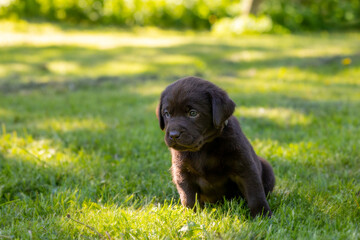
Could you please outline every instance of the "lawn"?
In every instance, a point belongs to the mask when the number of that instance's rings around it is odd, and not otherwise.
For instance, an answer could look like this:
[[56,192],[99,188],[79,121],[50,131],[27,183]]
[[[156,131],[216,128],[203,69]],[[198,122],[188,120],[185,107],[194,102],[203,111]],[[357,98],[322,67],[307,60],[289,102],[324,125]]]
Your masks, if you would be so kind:
[[[75,27],[42,23],[10,22],[2,21],[0,37],[0,239],[264,239],[360,239],[360,33],[324,33],[293,35],[270,35],[233,37],[214,36],[207,32],[167,31],[150,28],[125,29],[93,27]],[[235,114],[257,153],[270,161],[273,166],[277,183],[269,202],[274,215],[271,219],[251,218],[243,200],[239,199],[193,211],[182,208],[170,174],[170,154],[163,141],[163,133],[158,126],[155,110],[161,91],[169,84],[177,79],[190,75],[200,76],[215,83],[226,90],[237,105]]]

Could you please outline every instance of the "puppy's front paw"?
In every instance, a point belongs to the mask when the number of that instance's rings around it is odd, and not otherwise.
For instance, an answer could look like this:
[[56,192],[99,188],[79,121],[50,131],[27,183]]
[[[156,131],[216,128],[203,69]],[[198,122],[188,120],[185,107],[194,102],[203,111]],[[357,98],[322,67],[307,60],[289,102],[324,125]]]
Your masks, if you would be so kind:
[[272,214],[272,212],[269,207],[267,203],[267,202],[264,204],[258,204],[250,206],[249,205],[251,217],[255,218],[255,217],[259,216],[263,216],[266,217],[271,218]]

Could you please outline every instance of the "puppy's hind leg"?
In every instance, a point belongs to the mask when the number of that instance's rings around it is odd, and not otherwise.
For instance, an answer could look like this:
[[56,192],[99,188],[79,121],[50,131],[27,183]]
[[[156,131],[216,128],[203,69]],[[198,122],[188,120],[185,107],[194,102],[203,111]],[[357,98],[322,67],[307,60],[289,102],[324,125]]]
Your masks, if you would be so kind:
[[260,160],[262,167],[262,180],[264,188],[265,193],[266,197],[273,189],[275,184],[275,176],[272,168],[269,162],[266,160],[258,156],[259,161]]

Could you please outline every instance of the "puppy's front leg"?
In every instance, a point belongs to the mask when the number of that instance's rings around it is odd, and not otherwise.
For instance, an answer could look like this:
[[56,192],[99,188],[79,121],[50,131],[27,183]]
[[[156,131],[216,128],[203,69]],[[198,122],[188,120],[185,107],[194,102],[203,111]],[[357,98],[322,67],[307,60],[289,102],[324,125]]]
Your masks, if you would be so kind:
[[265,194],[263,185],[259,175],[254,172],[245,176],[237,176],[233,179],[237,184],[245,197],[252,217],[263,214],[265,216],[271,217],[272,213],[268,204]]
[[196,196],[198,192],[198,188],[191,178],[188,173],[180,170],[175,167],[172,167],[173,182],[174,182],[180,195],[181,204],[184,206],[189,208],[193,208],[195,204],[196,198]]
[[195,204],[197,195],[197,192],[195,186],[190,183],[186,182],[182,182],[180,183],[176,183],[176,186],[178,191],[180,195],[181,203],[182,205],[188,208],[193,208]]

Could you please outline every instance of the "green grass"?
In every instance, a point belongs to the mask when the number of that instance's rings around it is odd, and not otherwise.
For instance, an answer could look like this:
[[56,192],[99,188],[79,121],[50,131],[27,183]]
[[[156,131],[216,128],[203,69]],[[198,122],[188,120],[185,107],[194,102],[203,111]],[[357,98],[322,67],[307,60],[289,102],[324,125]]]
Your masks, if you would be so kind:
[[[165,31],[154,29],[137,29],[129,30],[89,28],[66,28],[60,25],[1,22],[0,49],[0,238],[25,239],[89,239],[100,238],[96,232],[73,220],[77,220],[92,227],[106,239],[108,234],[114,239],[360,239],[360,56],[359,33],[346,33],[274,36],[270,35],[235,38],[217,37],[204,33]],[[159,95],[166,85],[177,79],[189,75],[197,75],[209,80],[227,90],[237,105],[235,114],[258,154],[268,159],[274,167],[277,183],[269,202],[274,214],[272,219],[251,219],[243,201],[236,200],[220,205],[210,205],[199,211],[185,210],[179,203],[179,197],[170,177],[170,155],[163,141],[163,134],[158,126],[155,111]]]

